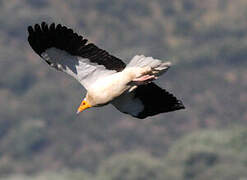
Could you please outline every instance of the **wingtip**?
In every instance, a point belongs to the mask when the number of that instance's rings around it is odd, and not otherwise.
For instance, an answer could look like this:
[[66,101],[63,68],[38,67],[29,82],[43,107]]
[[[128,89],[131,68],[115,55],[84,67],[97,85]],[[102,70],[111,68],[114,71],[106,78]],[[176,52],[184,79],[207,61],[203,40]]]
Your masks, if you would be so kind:
[[180,109],[186,109],[186,107],[182,104],[180,107]]
[[49,29],[51,30],[55,30],[55,23],[53,21],[52,25],[51,23]]
[[184,105],[181,100],[179,100],[178,105],[178,109],[186,109]]
[[27,29],[29,34],[32,34],[34,32],[32,26],[28,26],[28,28]]
[[41,24],[41,26],[43,26],[47,25],[47,23],[43,21]]

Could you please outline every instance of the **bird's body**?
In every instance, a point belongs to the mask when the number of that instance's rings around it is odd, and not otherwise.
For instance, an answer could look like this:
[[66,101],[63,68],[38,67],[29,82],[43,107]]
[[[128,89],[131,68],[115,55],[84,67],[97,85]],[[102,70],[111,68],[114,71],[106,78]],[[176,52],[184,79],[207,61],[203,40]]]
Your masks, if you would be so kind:
[[134,83],[136,79],[143,76],[150,71],[151,71],[149,67],[141,68],[137,68],[129,67],[131,68],[126,67],[123,71],[115,73],[99,79],[94,82],[88,89],[88,96],[90,96],[93,100],[96,105],[106,104],[118,97],[126,91],[129,90],[134,90],[130,88],[135,88],[135,83]]
[[60,71],[62,71],[70,75],[80,82],[86,89],[87,93],[85,98],[78,109],[78,112],[90,107],[101,106],[110,103],[115,106],[118,110],[138,118],[143,118],[163,112],[168,112],[184,108],[182,102],[178,100],[171,94],[151,82],[156,79],[170,68],[170,62],[166,62],[141,55],[134,56],[127,65],[119,59],[111,55],[105,51],[96,47],[94,44],[88,43],[87,45],[87,40],[72,31],[64,26],[52,24],[48,27],[47,23],[42,23],[41,26],[37,24],[33,27],[28,27],[29,35],[28,40],[31,46],[37,54],[38,54],[52,67]]
[[[96,81],[88,90],[88,95],[93,103],[91,104],[96,104],[97,106],[106,104],[110,102],[115,98],[119,96],[130,87],[127,83],[131,81],[131,78],[129,74],[124,71],[116,73],[115,73],[101,79],[96,80]],[[109,90],[110,88],[110,92]]]

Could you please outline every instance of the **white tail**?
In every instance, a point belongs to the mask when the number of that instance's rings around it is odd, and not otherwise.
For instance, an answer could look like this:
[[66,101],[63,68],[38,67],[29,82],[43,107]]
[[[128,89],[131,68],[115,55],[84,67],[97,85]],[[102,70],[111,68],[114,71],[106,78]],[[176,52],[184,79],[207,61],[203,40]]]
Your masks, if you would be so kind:
[[151,69],[151,74],[153,74],[157,76],[161,75],[162,73],[166,72],[171,65],[171,63],[169,61],[165,62],[160,61],[162,60],[155,59],[151,57],[146,57],[142,55],[137,55],[135,56],[134,56],[127,66],[127,68],[130,67],[138,67],[143,68],[150,67]]
[[130,69],[135,75],[135,77],[131,82],[133,86],[131,87],[129,91],[131,91],[135,89],[138,85],[146,84],[152,82],[152,81],[157,79],[160,75],[167,71],[171,64],[170,62],[161,62],[163,61],[156,59],[151,58],[153,57],[146,57],[142,55],[135,55],[126,67],[126,69]]

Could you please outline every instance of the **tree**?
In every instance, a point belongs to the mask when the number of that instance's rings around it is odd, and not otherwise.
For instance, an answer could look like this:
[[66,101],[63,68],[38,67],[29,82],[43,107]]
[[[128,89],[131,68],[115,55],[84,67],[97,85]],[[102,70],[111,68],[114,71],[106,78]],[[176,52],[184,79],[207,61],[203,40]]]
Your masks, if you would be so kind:
[[[243,169],[246,169],[247,156],[244,150],[247,148],[247,144],[246,140],[247,136],[247,129],[245,128],[236,127],[231,129],[221,130],[206,130],[198,132],[192,133],[182,138],[175,143],[171,148],[166,158],[165,162],[171,166],[169,168],[178,173],[180,179],[206,179],[230,179],[228,180],[234,179],[242,177],[247,177],[247,172]],[[234,169],[229,167],[234,166]]]
[[164,168],[161,162],[158,160],[152,157],[148,154],[143,152],[131,152],[133,153],[119,154],[114,156],[103,162],[100,166],[98,175],[99,179],[114,180],[163,180],[164,175],[163,172]]

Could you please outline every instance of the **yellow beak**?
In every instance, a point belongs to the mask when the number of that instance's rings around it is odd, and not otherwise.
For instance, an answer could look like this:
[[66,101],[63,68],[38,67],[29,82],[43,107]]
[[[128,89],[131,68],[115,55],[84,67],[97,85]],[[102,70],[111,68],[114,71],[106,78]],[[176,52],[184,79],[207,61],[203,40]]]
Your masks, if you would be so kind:
[[85,100],[83,100],[78,108],[77,113],[78,114],[86,109],[91,107],[91,105]]

